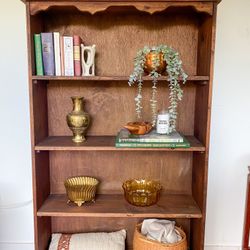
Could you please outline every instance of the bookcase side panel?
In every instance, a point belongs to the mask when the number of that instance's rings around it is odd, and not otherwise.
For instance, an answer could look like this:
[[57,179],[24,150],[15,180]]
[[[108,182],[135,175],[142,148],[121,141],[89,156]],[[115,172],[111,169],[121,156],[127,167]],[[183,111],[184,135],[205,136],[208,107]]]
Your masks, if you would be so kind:
[[[34,212],[35,236],[35,244],[36,250],[42,250],[47,249],[49,240],[51,236],[51,222],[50,218],[37,218],[36,213],[41,206],[49,195],[50,193],[50,173],[49,152],[46,151],[40,152],[34,150],[34,145],[32,146],[33,164],[33,190]],[[42,82],[38,82],[36,83],[31,82],[32,100],[32,111],[31,116],[33,127],[32,131],[34,142],[34,144],[48,136],[48,125],[47,98],[47,85]]]
[[201,88],[197,88],[195,115],[194,135],[206,146],[206,150],[204,154],[194,153],[193,164],[193,173],[192,190],[193,196],[202,211],[203,217],[199,220],[193,220],[191,224],[192,232],[192,237],[191,244],[193,249],[204,249],[205,228],[206,212],[207,187],[208,169],[209,146],[210,136],[210,124],[211,114],[212,92],[213,76],[214,60],[215,39],[216,21],[216,17],[217,5],[214,3],[214,15],[210,17],[207,17],[202,21],[199,32],[198,58],[197,71],[198,74],[207,74],[210,78],[209,84]]
[[35,241],[35,250],[42,250],[47,249],[50,237],[51,237],[51,222],[50,218],[38,218],[36,215],[37,211],[46,199],[50,193],[50,184],[49,161],[49,152],[35,152],[34,147],[37,142],[47,137],[48,135],[48,123],[47,100],[47,86],[41,81],[32,81],[32,76],[35,72],[35,67],[33,59],[34,57],[34,49],[33,34],[42,32],[42,21],[40,16],[32,17],[29,10],[29,3],[26,4],[27,26],[28,54],[29,70],[29,82],[30,104],[30,119],[31,129],[32,151],[32,163],[33,195],[34,217]]

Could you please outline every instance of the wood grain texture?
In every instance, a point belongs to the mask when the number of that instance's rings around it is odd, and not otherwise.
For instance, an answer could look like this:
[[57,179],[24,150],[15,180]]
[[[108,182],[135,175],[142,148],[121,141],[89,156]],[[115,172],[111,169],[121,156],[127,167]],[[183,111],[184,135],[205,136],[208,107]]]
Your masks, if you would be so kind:
[[[55,232],[71,233],[88,232],[110,232],[125,229],[127,230],[126,250],[134,249],[132,247],[133,235],[136,223],[142,222],[142,218],[121,218],[113,220],[109,218],[98,218],[98,221],[94,218],[68,217],[52,217],[52,231]],[[189,238],[189,229],[190,219],[176,219],[176,224],[184,229],[187,234],[187,238]]]
[[[49,2],[52,0],[20,0],[25,3],[32,2]],[[220,0],[192,0],[192,2],[213,2],[218,3],[222,1]],[[129,0],[125,1],[119,0],[113,0],[110,2],[132,2],[135,0]],[[171,0],[171,2],[190,2],[190,0]],[[138,0],[135,2],[154,2],[154,0]],[[90,0],[76,0],[72,2],[87,2]],[[100,0],[97,2],[109,2],[109,0]],[[158,2],[169,2],[169,0],[164,0],[162,1],[155,1]],[[68,2],[69,3],[73,1],[71,0],[64,0],[64,2]],[[55,0],[52,2],[61,2],[61,0]],[[94,0],[93,2],[95,2]]]
[[66,136],[59,136],[57,137],[53,136],[47,138],[39,143],[35,146],[35,150],[40,151],[45,151],[43,150],[50,151],[182,151],[186,152],[191,151],[198,151],[200,152],[205,151],[205,147],[193,136],[186,136],[186,139],[190,142],[191,146],[190,148],[115,148],[115,136],[93,136],[87,137],[87,141],[81,144],[77,144],[72,141],[72,137]]
[[[48,196],[50,192],[49,160],[49,152],[42,152],[41,154],[37,155],[33,149],[36,142],[48,136],[47,109],[47,88],[45,84],[33,86],[32,77],[35,69],[34,65],[33,34],[41,31],[42,27],[40,18],[33,19],[30,15],[29,10],[29,2],[26,5],[27,30],[28,52],[28,59],[29,67],[28,71],[29,81],[30,113],[31,135],[32,159],[32,174],[33,196],[34,225],[35,250],[42,250],[47,249],[51,233],[51,222],[50,218],[37,218],[36,213]],[[39,116],[40,111],[42,112]]]
[[122,183],[126,180],[133,178],[143,178],[156,180],[160,181],[163,187],[163,192],[170,193],[191,194],[192,169],[192,152],[167,152],[155,151],[149,154],[147,151],[131,151],[127,152],[123,151],[113,152],[96,151],[76,152],[70,152],[50,151],[50,158],[51,190],[52,194],[58,194],[65,193],[64,182],[67,178],[74,176],[92,176],[101,181],[97,192],[101,194],[120,194],[123,192],[122,187]]
[[47,85],[39,81],[39,83],[35,84],[31,83],[33,84],[32,88],[33,94],[32,92],[33,100],[33,104],[32,121],[34,128],[34,142],[37,143],[42,140],[48,136],[48,123],[47,116],[48,118],[47,93]]
[[[32,78],[34,80],[53,81],[84,81],[82,82],[89,81],[100,81],[104,82],[113,81],[123,81],[128,82],[129,76],[83,76],[79,77],[73,76],[75,77],[65,76],[37,76],[33,75]],[[200,76],[194,75],[195,76],[190,75],[192,76],[188,76],[187,82],[195,82],[195,84],[200,84],[204,85],[205,83],[206,85],[209,80],[209,76]],[[167,76],[162,76],[158,78],[158,81],[167,81]],[[152,81],[151,77],[147,76],[144,76],[143,79],[145,81]],[[43,82],[46,83],[48,82]]]
[[130,2],[107,1],[103,2],[102,1],[92,2],[85,2],[73,1],[69,2],[55,1],[51,1],[47,2],[30,2],[30,11],[32,15],[34,15],[42,11],[46,11],[52,8],[59,7],[63,8],[68,7],[73,7],[79,11],[83,12],[87,12],[93,14],[100,12],[107,11],[113,8],[120,8],[122,7],[124,11],[126,7],[133,7],[137,10],[151,14],[163,11],[173,7],[177,8],[184,7],[189,7],[193,9],[197,12],[202,12],[211,15],[213,14],[213,7],[212,2],[196,2],[184,1],[180,2],[174,1],[165,1],[167,2],[162,1],[156,2],[158,1],[151,1],[150,3],[137,1],[139,2],[132,1]]
[[35,160],[34,167],[33,187],[34,197],[33,201],[34,203],[34,219],[36,240],[35,241],[35,250],[42,250],[47,249],[49,240],[51,235],[51,222],[50,218],[42,218],[44,219],[37,218],[36,214],[38,210],[46,200],[50,193],[50,184],[49,161],[49,152],[42,152],[34,155]]
[[49,246],[52,231],[51,228],[51,218],[49,217],[38,217],[36,218],[37,224],[36,229],[37,241],[35,244],[35,249],[38,250],[47,250]]
[[206,146],[206,151],[204,155],[194,153],[193,164],[193,195],[201,210],[203,215],[202,220],[192,221],[191,225],[192,231],[192,249],[204,249],[206,211],[207,191],[208,165],[210,134],[211,107],[212,101],[212,88],[213,80],[214,60],[216,21],[217,6],[214,4],[214,15],[211,17],[206,17],[202,22],[199,32],[198,61],[197,73],[206,72],[210,77],[210,82],[203,89],[197,88],[195,116],[195,122],[194,133]]
[[[27,22],[29,57],[29,71],[33,166],[33,186],[35,223],[35,250],[43,250],[47,249],[51,232],[66,232],[111,231],[126,228],[128,232],[127,247],[132,250],[132,237],[135,224],[145,217],[157,216],[164,217],[185,217],[189,219],[177,219],[177,223],[183,227],[188,236],[190,249],[204,250],[204,230],[205,226],[210,114],[212,89],[216,7],[218,1],[186,1],[127,1],[88,2],[82,1],[57,1],[27,1]],[[149,153],[145,150],[116,150],[113,146],[114,136],[125,123],[135,120],[134,107],[134,98],[137,88],[128,88],[126,81],[133,68],[133,59],[137,50],[146,44],[151,46],[162,43],[167,44],[179,51],[186,71],[191,76],[184,90],[184,97],[179,107],[178,131],[191,136],[192,144],[190,151],[184,150],[156,150]],[[34,76],[34,65],[33,34],[54,31],[69,35],[77,34],[82,37],[86,45],[97,44],[96,68],[98,76],[93,78],[39,77]],[[123,202],[121,185],[123,181],[131,178],[148,178],[159,180],[163,186],[163,201],[161,205],[140,211]],[[65,196],[56,196],[65,192],[63,183],[66,178],[78,175],[94,176],[101,181],[98,191],[100,200],[90,206],[91,212],[84,209],[77,215],[76,208],[65,205]],[[66,124],[65,117],[72,108],[70,96],[81,95],[86,98],[85,110],[92,116],[92,124],[88,132],[89,139],[84,147],[72,145],[69,137],[71,133]],[[159,80],[158,95],[159,109],[166,108],[168,104],[168,89],[163,77]],[[144,107],[143,116],[144,120],[150,120],[150,107],[147,102],[150,98],[151,85],[146,76],[144,84]],[[37,212],[46,217],[36,217]],[[111,215],[117,219],[105,218]],[[54,194],[48,198],[50,193]]]
[[[35,48],[34,44],[34,40],[33,38],[34,34],[38,34],[42,32],[43,32],[43,21],[40,14],[39,14],[35,16],[27,16],[28,19],[29,17],[30,23],[30,27],[28,30],[28,35],[29,43],[28,50],[30,54],[30,59],[29,59],[31,67],[29,67],[30,73],[29,71],[29,76],[34,75],[36,71],[35,67],[35,63],[34,48]],[[28,4],[27,7],[28,9],[30,4]]]
[[[197,88],[197,94],[195,108],[195,134],[202,142],[206,144],[209,136],[208,131],[210,111],[211,107],[211,92],[210,94],[211,89],[212,80],[209,85],[203,86],[205,88]],[[212,29],[213,18],[208,16],[202,23],[199,33],[198,61],[197,72],[200,73],[210,74],[211,65],[212,59],[212,53],[214,53],[214,49],[212,49],[213,38],[212,37],[213,27]]]
[[71,203],[67,204],[67,199],[66,195],[51,195],[44,203],[37,213],[38,216],[52,216],[62,217],[66,216],[71,217],[105,217],[118,218],[125,217],[148,218],[201,218],[201,213],[199,208],[196,204],[192,197],[188,195],[162,195],[157,205],[155,205],[148,207],[139,207],[133,206],[126,202],[123,195],[97,195],[95,203],[89,203],[85,204],[81,207],[77,207],[76,205]]
[[84,44],[89,45],[96,44],[96,75],[103,76],[129,76],[133,70],[133,59],[139,49],[146,45],[151,46],[162,44],[166,44],[171,46],[179,52],[186,71],[189,75],[196,75],[197,52],[198,40],[199,15],[191,12],[184,15],[173,13],[166,14],[165,12],[152,15],[140,12],[100,13],[93,15],[86,13],[81,13],[74,11],[60,11],[52,10],[43,14],[44,31],[56,31],[69,35],[78,34],[82,39]]
[[250,248],[249,245],[249,241],[250,223],[250,167],[248,167],[247,185],[246,190],[246,196],[245,207],[244,226],[243,231],[243,235],[242,240],[243,238],[242,245],[242,250],[248,250]]
[[[109,135],[114,136],[127,122],[137,120],[135,112],[135,104],[134,99],[137,89],[135,86],[129,87],[125,84],[118,84],[115,82],[109,82],[105,85],[101,85],[96,82],[86,82],[84,85],[79,82],[75,82],[73,83],[69,81],[64,83],[55,81],[53,84],[48,84],[48,114],[49,132],[50,136],[63,136],[67,135],[71,136],[71,132],[68,127],[66,121],[66,114],[72,110],[71,96],[83,96],[85,99],[85,111],[89,113],[92,121],[87,133],[88,136],[95,135]],[[189,135],[193,135],[194,131],[194,115],[196,88],[193,84],[188,84],[184,89],[184,94],[183,99],[178,108],[179,113],[177,125],[177,129],[184,134]],[[149,101],[151,97],[151,89],[152,83],[149,82],[145,82],[143,92],[143,119],[147,121],[151,121],[151,111]],[[168,96],[169,92],[167,84],[163,83],[159,83],[157,97],[159,110],[165,109],[169,106]]]

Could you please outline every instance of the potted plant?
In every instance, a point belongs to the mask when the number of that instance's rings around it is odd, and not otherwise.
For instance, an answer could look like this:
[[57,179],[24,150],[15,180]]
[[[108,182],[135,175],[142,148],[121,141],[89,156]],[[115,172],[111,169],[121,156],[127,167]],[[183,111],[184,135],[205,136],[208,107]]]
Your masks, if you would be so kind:
[[157,113],[157,98],[156,100],[158,78],[165,72],[167,75],[167,80],[169,87],[170,91],[169,96],[170,105],[168,109],[170,114],[170,132],[175,131],[176,127],[177,111],[178,101],[182,100],[183,92],[180,85],[180,80],[184,85],[188,76],[184,71],[182,67],[182,61],[180,60],[179,53],[172,48],[168,46],[164,45],[160,45],[156,47],[150,47],[146,46],[138,51],[136,56],[134,60],[134,71],[130,76],[128,84],[130,85],[137,84],[139,89],[135,98],[136,106],[136,113],[138,118],[141,119],[142,107],[142,98],[143,76],[145,72],[149,74],[152,79],[152,93],[150,102],[152,114],[152,124],[154,127],[156,123]]

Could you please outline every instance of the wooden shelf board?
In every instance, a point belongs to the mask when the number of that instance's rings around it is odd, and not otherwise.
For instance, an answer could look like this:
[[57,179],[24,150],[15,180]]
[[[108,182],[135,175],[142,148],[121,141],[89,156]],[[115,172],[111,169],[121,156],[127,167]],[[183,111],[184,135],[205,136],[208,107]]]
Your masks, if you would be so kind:
[[173,195],[175,194],[167,195],[163,194],[159,201],[157,205],[155,205],[148,207],[139,207],[133,206],[126,202],[123,196],[118,194],[108,195],[98,195],[95,203],[87,203],[81,207],[77,207],[74,203],[67,204],[67,199],[66,195],[54,194],[49,196],[37,213],[37,216],[66,217],[119,217],[152,218],[201,218],[202,214],[199,208],[193,198],[189,195]]
[[115,148],[115,136],[88,136],[86,142],[79,144],[74,143],[71,136],[52,136],[45,139],[39,143],[35,146],[35,150],[40,151],[205,151],[205,147],[193,136],[186,136],[187,140],[190,142],[191,146],[190,148]]
[[[35,80],[57,81],[70,81],[68,80],[75,81],[128,81],[129,77],[130,76],[79,76],[81,77],[71,76],[32,76],[32,79]],[[203,82],[205,82],[209,81],[209,76],[189,76],[188,79],[188,81],[194,81],[201,82],[204,84]],[[162,76],[157,80],[161,81],[165,81],[167,80],[167,76]],[[144,78],[143,76],[143,80],[147,81],[151,81],[151,79],[149,76],[145,76]]]

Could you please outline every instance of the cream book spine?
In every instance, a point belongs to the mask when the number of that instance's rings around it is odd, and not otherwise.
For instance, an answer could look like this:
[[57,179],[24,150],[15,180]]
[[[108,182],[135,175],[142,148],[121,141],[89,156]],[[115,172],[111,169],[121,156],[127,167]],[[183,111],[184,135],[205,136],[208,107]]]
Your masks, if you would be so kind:
[[73,37],[68,36],[64,36],[63,38],[64,44],[64,75],[67,76],[74,76],[74,68],[73,45]]
[[55,74],[56,76],[60,76],[62,75],[61,64],[61,57],[60,40],[60,36],[59,32],[55,32],[53,33],[54,39],[54,49],[55,65]]

